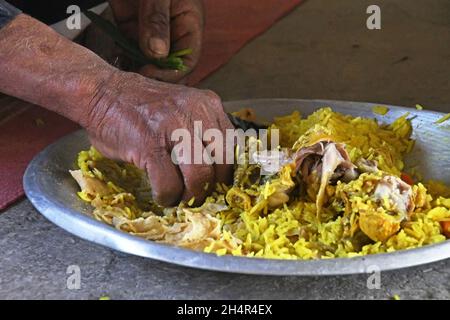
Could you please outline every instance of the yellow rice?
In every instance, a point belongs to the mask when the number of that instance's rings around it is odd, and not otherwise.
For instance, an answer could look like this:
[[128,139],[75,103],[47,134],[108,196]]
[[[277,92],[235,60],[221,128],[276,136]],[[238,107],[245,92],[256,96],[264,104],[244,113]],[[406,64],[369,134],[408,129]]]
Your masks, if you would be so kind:
[[[169,243],[216,254],[283,259],[306,259],[350,257],[414,248],[447,240],[442,233],[441,221],[450,221],[450,188],[439,182],[417,183],[412,188],[415,207],[410,220],[402,223],[400,230],[385,241],[361,241],[358,237],[358,212],[362,207],[380,211],[384,209],[378,207],[371,201],[365,181],[381,179],[378,174],[363,174],[357,179],[348,183],[339,182],[327,189],[330,205],[318,216],[315,201],[309,197],[293,197],[281,207],[272,210],[268,204],[276,184],[288,186],[293,180],[290,167],[285,167],[279,177],[264,184],[250,186],[244,183],[232,186],[219,185],[201,208],[190,208],[188,204],[181,204],[176,208],[161,208],[151,202],[149,186],[142,171],[129,164],[116,162],[106,159],[92,148],[79,154],[78,163],[83,176],[101,182],[106,189],[101,193],[83,190],[78,193],[81,199],[92,204],[94,217],[121,230],[151,240]],[[382,172],[399,177],[404,170],[403,156],[415,146],[411,137],[412,129],[407,113],[389,125],[381,125],[376,120],[349,116],[334,112],[329,108],[323,108],[306,118],[302,118],[299,112],[275,119],[270,129],[280,129],[281,147],[300,148],[304,141],[316,139],[315,134],[325,134],[337,142],[344,143],[353,163],[362,158],[377,161],[378,167]],[[336,204],[342,194],[350,194],[349,208],[339,208]],[[224,201],[232,193],[238,194],[242,202],[231,204]],[[194,234],[194,220],[201,224],[201,239]]]

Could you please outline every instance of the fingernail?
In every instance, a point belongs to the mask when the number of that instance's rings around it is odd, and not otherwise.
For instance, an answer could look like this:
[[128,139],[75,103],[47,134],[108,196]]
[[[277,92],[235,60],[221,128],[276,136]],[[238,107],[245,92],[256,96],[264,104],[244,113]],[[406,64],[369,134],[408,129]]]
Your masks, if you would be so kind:
[[159,38],[150,38],[149,41],[149,49],[154,53],[158,55],[166,55],[167,49],[165,41]]

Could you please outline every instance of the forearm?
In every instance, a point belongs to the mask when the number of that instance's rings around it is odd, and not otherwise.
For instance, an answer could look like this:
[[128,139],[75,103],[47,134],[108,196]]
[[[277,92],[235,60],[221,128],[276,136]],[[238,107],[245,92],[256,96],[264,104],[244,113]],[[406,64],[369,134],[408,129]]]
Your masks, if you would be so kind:
[[0,92],[17,97],[59,113],[68,118],[85,126],[92,107],[101,96],[102,87],[117,70],[92,52],[62,37],[47,26],[32,18],[23,14],[20,14],[0,29]]

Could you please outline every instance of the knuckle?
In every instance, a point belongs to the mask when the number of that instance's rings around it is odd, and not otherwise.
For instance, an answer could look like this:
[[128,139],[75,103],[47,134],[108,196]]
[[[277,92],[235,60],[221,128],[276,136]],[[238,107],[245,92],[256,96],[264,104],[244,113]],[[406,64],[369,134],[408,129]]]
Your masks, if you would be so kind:
[[187,13],[183,13],[178,16],[179,22],[180,23],[184,24],[185,26],[189,26],[190,30],[195,31],[200,30],[201,28],[201,26],[199,16],[192,12],[185,12]]
[[177,1],[175,4],[175,9],[174,7],[175,12],[179,12],[182,14],[179,14],[185,16],[187,15],[191,16],[196,20],[194,21],[201,24],[199,25],[203,25],[204,19],[203,1],[199,0],[193,0],[189,1]]
[[163,12],[159,11],[155,11],[155,12],[148,16],[146,23],[148,26],[159,31],[163,31],[168,29],[170,25],[170,22],[167,14]]
[[212,111],[218,116],[224,112],[223,110],[223,106],[221,100],[221,98],[214,92],[210,90],[205,90],[203,91],[202,92],[202,98],[201,100],[204,107],[209,113]]
[[203,92],[206,97],[210,100],[212,101],[210,102],[221,104],[221,100],[220,98],[214,91],[210,90],[204,90]]
[[164,145],[162,141],[152,141],[151,143],[147,144],[146,150],[146,154],[147,154],[149,158],[154,159],[159,159],[164,155],[166,151]]

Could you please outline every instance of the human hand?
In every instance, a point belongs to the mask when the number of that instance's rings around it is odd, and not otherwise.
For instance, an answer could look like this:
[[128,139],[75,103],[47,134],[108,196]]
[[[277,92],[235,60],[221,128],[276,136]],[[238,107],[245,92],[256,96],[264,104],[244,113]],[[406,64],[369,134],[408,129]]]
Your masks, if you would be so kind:
[[145,65],[139,71],[142,75],[159,80],[171,82],[177,82],[181,80],[197,65],[201,50],[204,18],[202,0],[109,0],[119,27],[125,35],[137,41],[143,53],[150,58],[160,58],[167,57],[170,51],[177,51],[190,48],[193,52],[183,58],[187,70],[177,70],[161,69],[153,65]]
[[[130,162],[147,171],[152,189],[154,199],[160,204],[166,206],[173,205],[182,200],[188,201],[194,196],[196,204],[201,203],[216,182],[229,182],[232,174],[232,166],[223,164],[175,164],[170,156],[176,142],[171,141],[172,132],[176,129],[183,128],[189,130],[192,139],[200,139],[194,133],[194,121],[201,121],[203,130],[217,128],[225,135],[225,130],[233,128],[222,108],[220,98],[212,92],[188,87],[160,82],[145,78],[137,74],[117,71],[103,87],[99,89],[90,112],[87,116],[85,125],[92,143],[101,153],[110,158]],[[202,154],[207,143],[199,141],[203,145]],[[223,152],[227,150],[224,145]],[[192,149],[192,155],[196,151]]]

